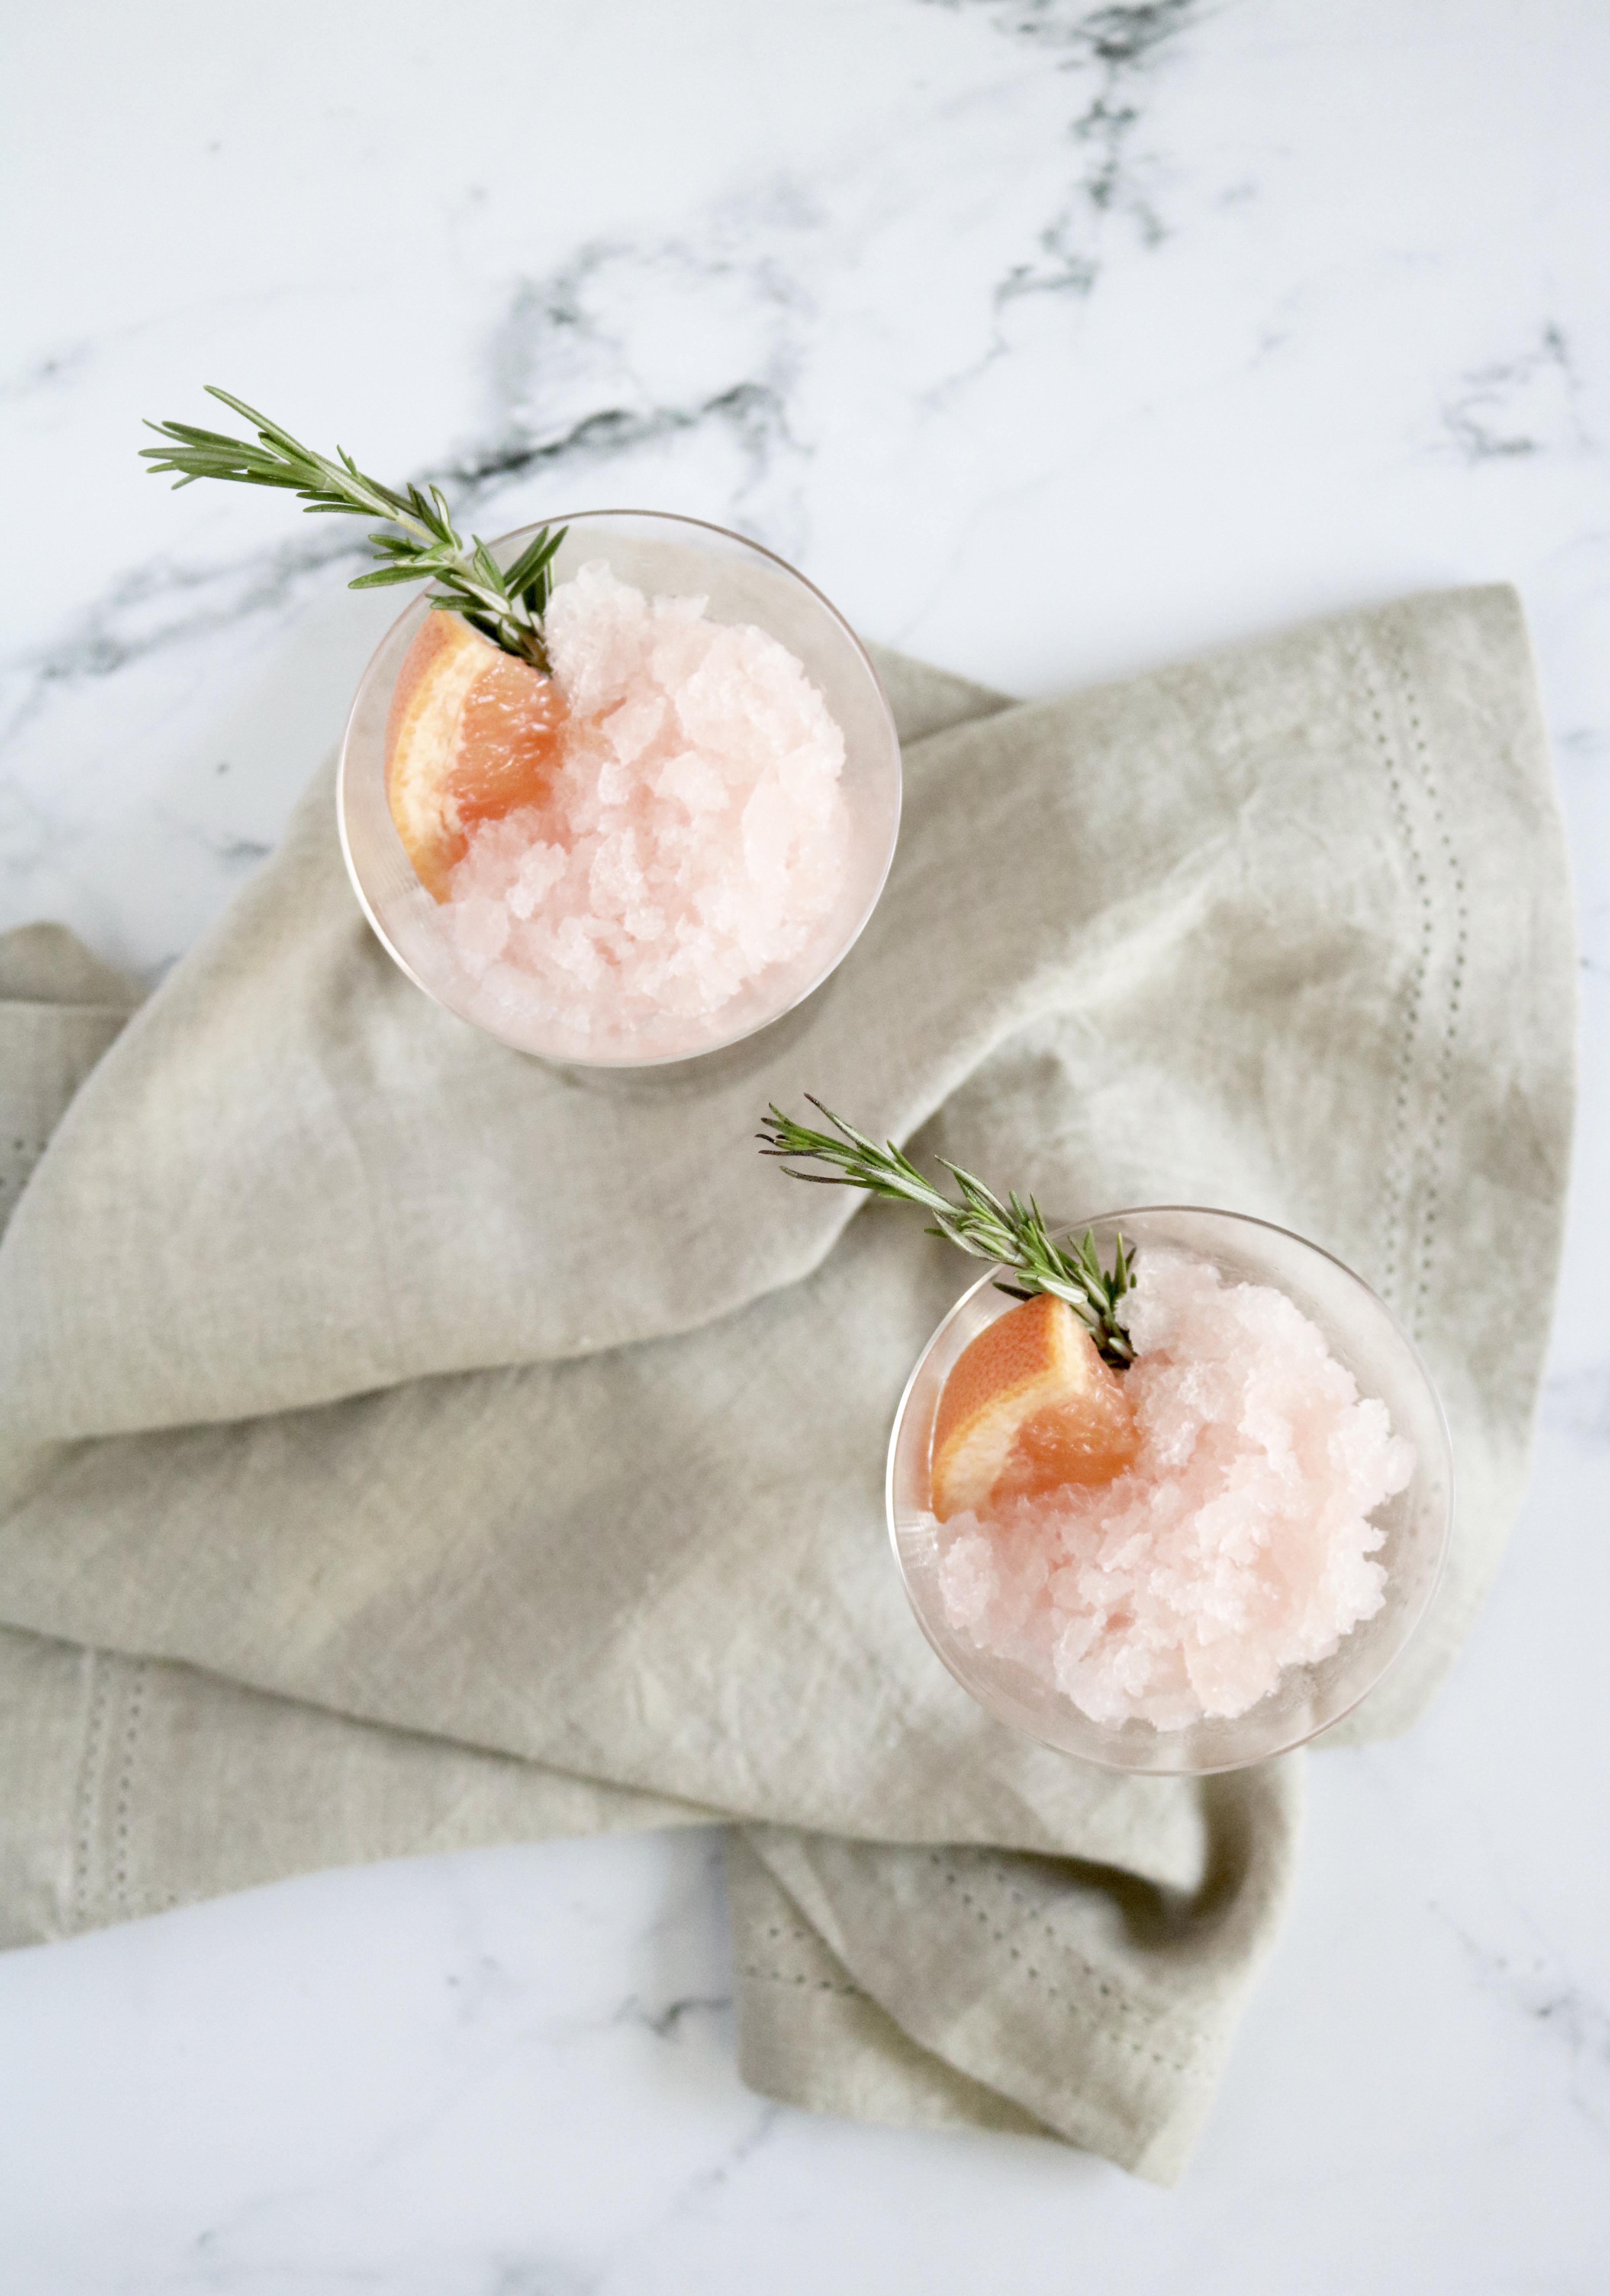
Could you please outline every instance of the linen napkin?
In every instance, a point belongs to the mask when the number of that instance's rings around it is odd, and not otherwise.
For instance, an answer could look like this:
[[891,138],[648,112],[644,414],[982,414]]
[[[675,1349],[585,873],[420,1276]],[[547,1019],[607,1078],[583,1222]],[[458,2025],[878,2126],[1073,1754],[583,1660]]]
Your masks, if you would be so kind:
[[1432,1622],[1341,1737],[1401,1729],[1440,1680],[1489,1579],[1522,1484],[1559,1240],[1570,1127],[1573,979],[1567,880],[1532,668],[1514,594],[1486,588],[1351,615],[1112,687],[1023,706],[893,656],[881,658],[905,745],[906,821],[889,889],[852,955],[801,1011],[733,1053],[637,1078],[546,1067],[481,1038],[421,997],[371,939],[343,880],[328,771],[315,782],[280,851],[140,1010],[56,928],[0,942],[0,1076],[12,1208],[0,1259],[0,1935],[37,1939],[328,1863],[562,1832],[728,1819],[742,2070],[782,2099],[879,2119],[1049,2131],[1165,2183],[1179,2174],[1290,1884],[1301,1763],[1204,1781],[1121,1778],[1058,1756],[995,1725],[951,1683],[910,1620],[883,1546],[882,1462],[899,1390],[933,1324],[977,1271],[907,1218],[842,1191],[791,1187],[754,1152],[758,1117],[812,1090],[864,1126],[1035,1193],[1059,1218],[1148,1201],[1200,1201],[1256,1213],[1306,1233],[1373,1281],[1422,1344],[1450,1409],[1463,1490],[1452,1564]]

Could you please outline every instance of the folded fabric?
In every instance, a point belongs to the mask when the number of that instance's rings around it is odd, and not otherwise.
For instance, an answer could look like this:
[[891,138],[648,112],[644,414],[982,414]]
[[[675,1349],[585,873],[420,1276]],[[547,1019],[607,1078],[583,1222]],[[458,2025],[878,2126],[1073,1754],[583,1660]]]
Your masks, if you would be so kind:
[[342,877],[328,772],[316,781],[280,852],[139,1012],[64,933],[36,927],[0,942],[0,1069],[11,1215],[0,1250],[0,1935],[39,1939],[327,1863],[564,1832],[727,1818],[743,2069],[784,2099],[876,2118],[1049,2130],[1163,2182],[1179,2173],[1290,1882],[1301,1763],[1207,1781],[1121,1778],[1062,1758],[995,1725],[944,1674],[908,1615],[883,1543],[881,1468],[895,1400],[929,1330],[975,1271],[910,1221],[839,1191],[790,1187],[753,1151],[758,1117],[812,1090],[867,1128],[1027,1190],[1059,1217],[1149,1201],[1212,1202],[1290,1225],[1360,1270],[1419,1340],[1449,1406],[1463,1490],[1450,1572],[1419,1641],[1339,1737],[1401,1728],[1435,1688],[1488,1581],[1521,1488],[1560,1234],[1570,1125],[1573,970],[1565,866],[1525,636],[1511,592],[1426,596],[1064,700],[1019,706],[893,656],[883,660],[906,748],[906,822],[890,887],[851,957],[801,1011],[731,1054],[641,1077],[546,1068],[479,1037],[422,998],[371,940]]

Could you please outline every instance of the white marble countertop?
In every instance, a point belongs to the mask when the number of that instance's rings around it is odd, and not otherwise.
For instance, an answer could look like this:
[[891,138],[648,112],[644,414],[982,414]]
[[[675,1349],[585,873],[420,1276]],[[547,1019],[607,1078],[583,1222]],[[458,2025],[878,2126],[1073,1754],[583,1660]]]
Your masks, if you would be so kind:
[[1015,2290],[1586,2292],[1610,2278],[1610,1742],[1600,1718],[1610,1587],[1610,191],[1603,124],[1610,16],[1593,0],[1171,0],[1093,8],[1072,0],[485,0],[474,13],[411,0],[243,10],[63,0],[12,25],[7,90],[6,586],[0,924],[59,916],[105,956],[154,979],[274,841],[397,601],[349,594],[357,531],[226,488],[168,496],[136,463],[140,414],[205,420],[210,380],[388,474],[435,474],[484,532],[594,503],[675,507],[741,527],[801,564],[867,633],[1023,694],[1099,678],[1319,611],[1465,580],[1517,582],[1534,630],[1582,903],[1585,1084],[1570,1255],[1532,1494],[1490,1605],[1433,1717],[1401,1743],[1315,1758],[1302,1890],[1185,2185],[1164,2194],[1047,2142],[927,2136],[812,2120],[751,2097],[735,2079],[714,1837],[538,1845],[318,1877],[0,1961],[0,2283],[8,2293],[389,2290],[434,2296]]

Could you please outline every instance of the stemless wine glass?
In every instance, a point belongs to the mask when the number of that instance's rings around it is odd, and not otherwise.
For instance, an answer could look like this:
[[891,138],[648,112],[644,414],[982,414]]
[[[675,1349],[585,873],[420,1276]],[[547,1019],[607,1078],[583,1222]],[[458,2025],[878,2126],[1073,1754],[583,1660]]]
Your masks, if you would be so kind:
[[991,1714],[1047,1744],[1112,1769],[1157,1774],[1206,1773],[1245,1767],[1310,1741],[1357,1706],[1397,1660],[1425,1614],[1439,1580],[1451,1531],[1454,1487],[1451,1447],[1442,1408],[1417,1348],[1364,1281],[1319,1248],[1288,1231],[1244,1216],[1199,1208],[1151,1207],[1104,1215],[1064,1231],[1079,1236],[1090,1227],[1107,1265],[1118,1233],[1140,1252],[1168,1248],[1212,1263],[1226,1282],[1266,1284],[1284,1293],[1318,1327],[1333,1357],[1353,1374],[1360,1395],[1384,1402],[1395,1432],[1414,1445],[1417,1464],[1408,1486],[1371,1514],[1384,1538],[1374,1557],[1385,1570],[1383,1608],[1345,1634],[1330,1659],[1286,1668],[1269,1693],[1244,1714],[1167,1730],[1134,1718],[1118,1726],[1096,1723],[1047,1679],[1024,1665],[982,1650],[947,1617],[938,1577],[944,1535],[930,1510],[930,1470],[935,1415],[947,1377],[966,1346],[1013,1302],[995,1288],[998,1268],[966,1292],[935,1331],[911,1375],[895,1420],[887,1469],[887,1516],[895,1558],[920,1628],[953,1677]]
[[[638,1068],[678,1062],[733,1045],[788,1013],[824,981],[851,948],[875,906],[893,857],[900,810],[900,752],[891,714],[872,660],[842,617],[808,580],[764,547],[707,522],[658,512],[601,510],[545,521],[568,529],[551,568],[557,584],[594,561],[649,594],[705,598],[712,621],[758,626],[797,657],[844,734],[845,758],[840,785],[850,821],[844,878],[838,898],[796,956],[767,966],[713,1013],[693,1019],[665,1013],[603,1041],[554,1018],[513,1011],[463,965],[439,905],[418,880],[390,816],[385,788],[385,730],[392,691],[401,663],[431,609],[423,597],[400,615],[370,662],[354,701],[341,752],[337,807],[343,852],[357,896],[383,947],[414,982],[452,1013],[522,1051],[579,1067]],[[489,545],[500,564],[511,564],[538,529],[528,526]]]

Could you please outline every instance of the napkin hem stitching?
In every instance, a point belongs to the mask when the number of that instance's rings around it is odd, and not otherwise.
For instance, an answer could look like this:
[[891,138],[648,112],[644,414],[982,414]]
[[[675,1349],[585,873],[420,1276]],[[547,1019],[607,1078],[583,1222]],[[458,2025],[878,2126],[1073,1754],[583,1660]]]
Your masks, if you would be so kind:
[[103,1763],[107,1711],[110,1702],[110,1661],[106,1653],[91,1648],[86,1652],[86,1704],[76,1799],[77,1808],[68,1912],[70,1934],[77,1934],[87,1927],[92,1852],[94,1834],[94,1810],[97,1780]]
[[134,1768],[143,1733],[149,1662],[140,1659],[133,1667],[124,1722],[116,1792],[113,1804],[111,1898],[126,1919],[132,1916],[130,1883]]
[[814,1978],[808,1972],[766,1967],[755,1963],[746,1962],[739,1964],[738,1974],[747,1978],[847,1997],[870,1998],[860,1986],[852,1983],[839,1983],[826,1978]]
[[[1138,2018],[1153,2027],[1165,2021],[1167,2013],[1123,1998],[1097,1967],[1059,1933],[1023,1890],[1008,1882],[1001,1884],[1031,1920],[1038,1922],[1046,1939],[1096,1985],[1100,1995],[1119,2015]],[[1006,1945],[1012,1960],[1019,1964],[1027,1977],[1042,1987],[1053,1997],[1065,2000],[1072,2014],[1081,2006],[1024,1958],[1022,1948],[1008,1940],[1005,1929],[992,1923],[988,1909],[976,1902],[971,1891],[959,1886],[959,1877],[937,1851],[930,1851],[929,1863],[941,1874],[948,1886],[959,1888],[960,1901],[986,1926],[996,1944]],[[1176,2062],[1115,2030],[1107,2037],[1153,2057],[1154,2062],[1183,2073],[1199,2074],[1201,2067]],[[1186,2028],[1176,2045],[1196,2049],[1207,2046],[1207,2037],[1195,2029]]]

